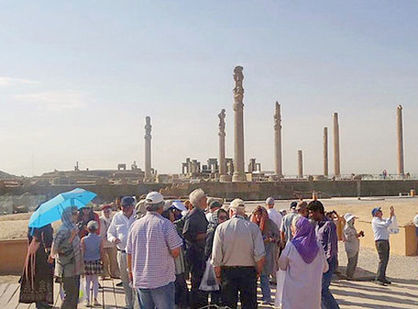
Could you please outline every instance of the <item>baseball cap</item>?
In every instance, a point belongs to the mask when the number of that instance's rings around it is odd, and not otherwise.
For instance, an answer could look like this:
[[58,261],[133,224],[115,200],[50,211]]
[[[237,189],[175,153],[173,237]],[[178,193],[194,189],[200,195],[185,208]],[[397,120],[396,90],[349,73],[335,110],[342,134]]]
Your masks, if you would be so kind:
[[271,205],[275,203],[275,201],[273,197],[268,197],[265,202],[266,205]]
[[146,204],[156,204],[160,203],[164,201],[163,195],[158,192],[152,192],[148,193],[145,199],[146,200]]
[[346,213],[344,216],[345,221],[348,222],[354,218],[359,218],[350,213]]
[[222,205],[219,200],[214,200],[210,202],[209,207],[210,209],[218,207],[218,208],[222,207]]
[[236,198],[238,199],[234,199],[230,204],[230,208],[234,208],[236,209],[238,208],[245,209],[245,205],[243,200]]
[[381,211],[381,207],[377,207],[373,208],[373,209],[371,213],[372,213],[372,216],[375,216],[378,211]]
[[129,196],[124,196],[126,197],[123,197],[121,201],[121,205],[122,207],[126,207],[133,206],[135,201],[133,197]]
[[298,202],[295,201],[291,202],[290,207],[290,209],[295,209],[297,205],[297,203]]

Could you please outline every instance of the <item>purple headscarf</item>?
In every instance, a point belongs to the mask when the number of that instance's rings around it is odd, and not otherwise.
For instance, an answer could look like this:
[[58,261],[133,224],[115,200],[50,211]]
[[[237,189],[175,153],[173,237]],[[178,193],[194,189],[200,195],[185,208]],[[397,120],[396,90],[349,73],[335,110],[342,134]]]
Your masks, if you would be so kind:
[[296,248],[298,252],[306,263],[309,264],[314,260],[317,255],[319,248],[317,244],[317,240],[315,230],[309,220],[303,217],[299,217],[296,226],[296,233],[291,241]]

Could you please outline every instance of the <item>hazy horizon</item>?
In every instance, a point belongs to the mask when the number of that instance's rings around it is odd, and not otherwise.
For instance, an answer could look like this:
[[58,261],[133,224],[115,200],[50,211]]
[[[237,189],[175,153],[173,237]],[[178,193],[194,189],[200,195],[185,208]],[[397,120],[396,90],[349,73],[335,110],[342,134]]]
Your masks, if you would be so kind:
[[36,1],[2,2],[0,21],[0,108],[0,170],[11,174],[30,176],[55,170],[72,170],[77,160],[81,169],[115,169],[118,163],[130,164],[134,161],[144,170],[144,136],[145,117],[150,115],[152,127],[152,167],[163,173],[181,173],[181,164],[187,156],[204,164],[209,157],[218,157],[218,112],[226,108],[226,155],[233,158],[233,67],[243,65],[244,83],[245,166],[252,157],[262,164],[262,170],[274,171],[273,124],[274,105],[277,100],[282,107],[283,171],[286,175],[297,175],[297,149],[303,149],[304,174],[322,175],[322,141],[323,127],[328,127],[329,143],[329,174],[333,174],[332,113],[339,112],[341,173],[380,173],[384,168],[391,174],[397,174],[396,105],[403,105],[405,173],[418,174],[418,60],[418,3],[414,1],[285,2],[269,1],[150,1],[78,1],[64,2]]

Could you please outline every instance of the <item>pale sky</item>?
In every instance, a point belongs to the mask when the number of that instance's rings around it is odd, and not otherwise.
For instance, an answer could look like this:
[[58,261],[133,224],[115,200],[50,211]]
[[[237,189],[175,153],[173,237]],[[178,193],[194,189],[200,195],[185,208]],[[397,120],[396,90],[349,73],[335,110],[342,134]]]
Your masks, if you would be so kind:
[[[227,156],[233,158],[233,69],[237,64],[244,67],[245,158],[247,163],[252,156],[262,163],[263,170],[274,170],[273,123],[274,101],[282,103],[283,133],[283,167],[285,175],[297,174],[297,149],[304,150],[304,174],[322,174],[322,134],[324,125],[332,132],[332,112],[340,113],[341,173],[379,173],[385,168],[391,173],[396,173],[396,105],[401,104],[404,108],[405,171],[418,174],[418,18],[418,1],[165,1],[0,1],[0,170],[19,175],[37,175],[54,169],[71,170],[78,159],[81,169],[116,168],[118,163],[131,164],[134,160],[144,169],[144,135],[145,115],[152,117],[152,166],[162,173],[180,173],[183,160],[188,156],[203,162],[218,155],[218,114],[222,108],[226,108]],[[330,135],[330,172],[333,172],[332,135]]]

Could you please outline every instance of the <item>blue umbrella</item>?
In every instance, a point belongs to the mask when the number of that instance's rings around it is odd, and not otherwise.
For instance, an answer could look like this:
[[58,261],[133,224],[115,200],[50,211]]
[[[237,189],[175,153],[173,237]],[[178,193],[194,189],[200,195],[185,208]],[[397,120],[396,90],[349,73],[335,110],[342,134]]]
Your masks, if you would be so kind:
[[71,191],[59,194],[50,200],[40,205],[38,209],[33,213],[29,221],[29,228],[39,228],[61,219],[61,215],[64,209],[71,206],[75,206],[79,209],[83,207],[96,197],[95,193],[79,188],[77,188]]

